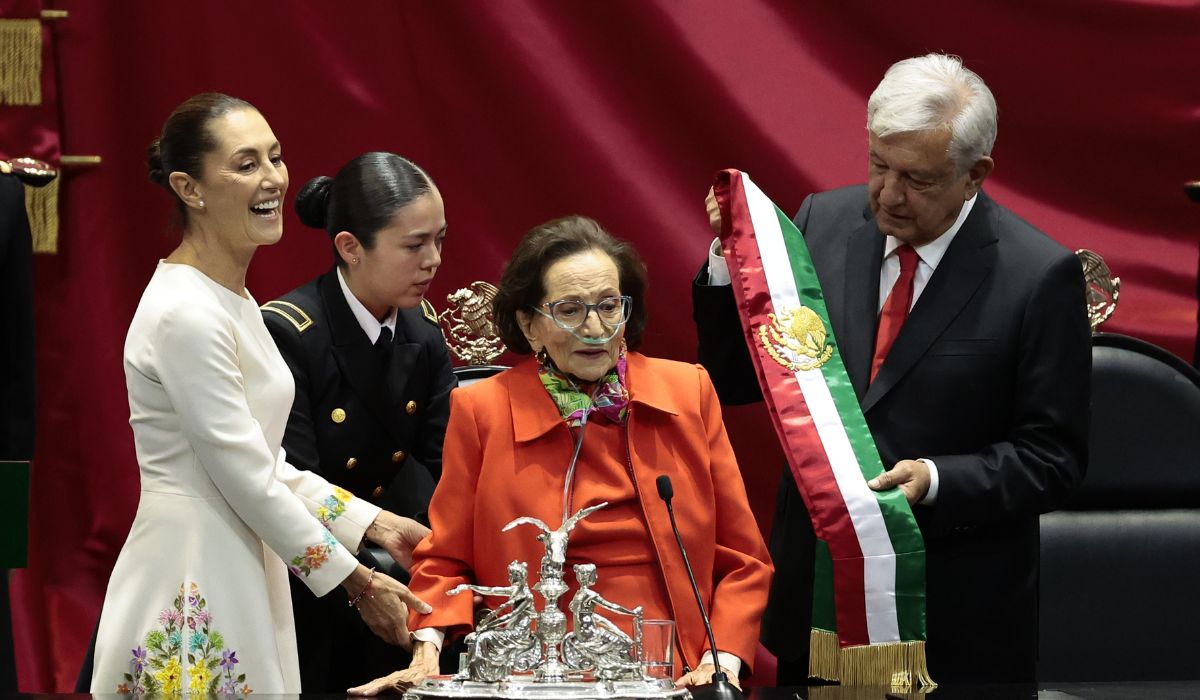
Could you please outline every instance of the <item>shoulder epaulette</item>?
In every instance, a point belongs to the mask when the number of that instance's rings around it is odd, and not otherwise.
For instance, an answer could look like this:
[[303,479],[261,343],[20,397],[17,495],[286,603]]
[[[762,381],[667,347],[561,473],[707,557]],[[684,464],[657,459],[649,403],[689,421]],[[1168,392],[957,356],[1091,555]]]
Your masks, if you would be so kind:
[[281,300],[273,300],[259,306],[261,310],[271,312],[283,317],[291,323],[301,334],[313,325],[312,319],[305,311],[295,304]]
[[423,298],[421,301],[421,308],[423,317],[435,326],[439,326],[439,323],[436,311],[430,302]]

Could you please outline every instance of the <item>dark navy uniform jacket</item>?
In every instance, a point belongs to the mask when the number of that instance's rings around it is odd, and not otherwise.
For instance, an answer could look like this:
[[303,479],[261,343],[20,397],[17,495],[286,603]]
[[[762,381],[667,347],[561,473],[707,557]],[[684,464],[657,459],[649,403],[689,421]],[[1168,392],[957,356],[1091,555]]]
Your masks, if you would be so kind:
[[391,352],[380,352],[366,336],[345,299],[334,269],[317,279],[262,307],[265,321],[296,381],[296,393],[283,444],[289,464],[311,471],[373,503],[398,514],[423,520],[441,468],[442,445],[449,413],[449,393],[456,384],[445,343],[431,306],[425,301],[420,308],[399,311]]
[[[352,313],[333,269],[311,282],[262,306],[265,322],[295,379],[296,394],[283,443],[290,464],[321,474],[324,478],[387,510],[427,523],[427,508],[441,470],[442,446],[449,414],[449,396],[456,383],[445,343],[431,305],[398,312],[393,342],[388,348],[375,348]],[[378,640],[339,591],[318,599],[293,579],[292,592],[303,691],[308,692],[338,692],[407,666],[409,658],[401,649]],[[365,554],[358,558],[369,566],[375,565]]]

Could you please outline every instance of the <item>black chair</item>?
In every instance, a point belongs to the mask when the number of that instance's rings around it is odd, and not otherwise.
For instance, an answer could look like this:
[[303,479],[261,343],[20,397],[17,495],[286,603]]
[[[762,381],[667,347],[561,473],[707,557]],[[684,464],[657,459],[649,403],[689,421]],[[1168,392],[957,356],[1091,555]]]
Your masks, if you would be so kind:
[[467,386],[481,380],[494,375],[508,368],[507,366],[495,365],[470,365],[452,368],[454,373],[458,379],[460,387]]
[[1200,645],[1196,596],[1200,588],[1200,372],[1161,348],[1127,336],[1101,333],[1093,337],[1092,408],[1087,475],[1065,509],[1041,517],[1041,546],[1039,678],[1042,682],[1176,680],[1200,679],[1195,651]]

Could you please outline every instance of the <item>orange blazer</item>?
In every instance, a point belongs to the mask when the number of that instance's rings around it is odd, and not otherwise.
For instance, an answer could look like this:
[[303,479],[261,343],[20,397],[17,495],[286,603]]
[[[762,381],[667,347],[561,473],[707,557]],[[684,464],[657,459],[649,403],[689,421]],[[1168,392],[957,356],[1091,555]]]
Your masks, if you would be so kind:
[[[657,495],[656,477],[668,473],[674,486],[673,508],[712,623],[719,649],[739,656],[748,672],[753,661],[772,573],[769,556],[747,501],[742,478],[723,425],[719,403],[707,372],[697,365],[650,358],[632,352],[627,355],[627,386],[630,392],[627,439],[635,486],[665,581],[684,662],[694,669],[706,648],[706,635],[664,505]],[[517,516],[535,516],[553,528],[561,522],[561,483],[573,450],[573,437],[537,376],[537,363],[532,358],[501,374],[453,392],[443,458],[443,473],[430,505],[431,534],[416,548],[410,588],[435,609],[429,615],[411,614],[410,628],[443,627],[449,632],[468,632],[473,618],[471,594],[447,597],[443,593],[459,584],[508,585],[506,568],[516,550],[526,555],[531,586],[536,580],[542,549],[529,532],[501,532],[501,528]],[[547,481],[551,473],[559,479],[553,488]],[[581,500],[577,489],[576,506],[591,505]]]

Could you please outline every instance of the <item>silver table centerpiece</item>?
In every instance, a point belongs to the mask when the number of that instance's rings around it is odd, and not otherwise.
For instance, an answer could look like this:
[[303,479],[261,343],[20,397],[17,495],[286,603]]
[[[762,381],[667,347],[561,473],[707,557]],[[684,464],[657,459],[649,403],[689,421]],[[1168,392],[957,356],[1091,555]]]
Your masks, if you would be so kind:
[[[577,564],[573,570],[580,587],[568,605],[572,620],[572,631],[567,632],[567,617],[561,608],[560,598],[569,590],[564,580],[568,535],[579,521],[608,504],[602,503],[581,509],[553,530],[536,518],[522,516],[505,525],[503,533],[523,524],[538,527],[545,552],[540,564],[538,582],[529,587],[526,562],[514,561],[508,566],[509,586],[483,586],[463,584],[447,592],[448,596],[469,592],[506,598],[504,602],[483,616],[466,639],[468,649],[455,676],[433,676],[405,693],[406,700],[444,698],[567,699],[571,700],[684,699],[691,697],[686,689],[675,688],[672,680],[646,677],[640,662],[642,642],[642,607],[629,608],[606,599],[593,589],[597,576],[595,564]],[[633,617],[634,637],[630,637],[600,611]],[[542,610],[535,610],[535,592],[543,599]]]

